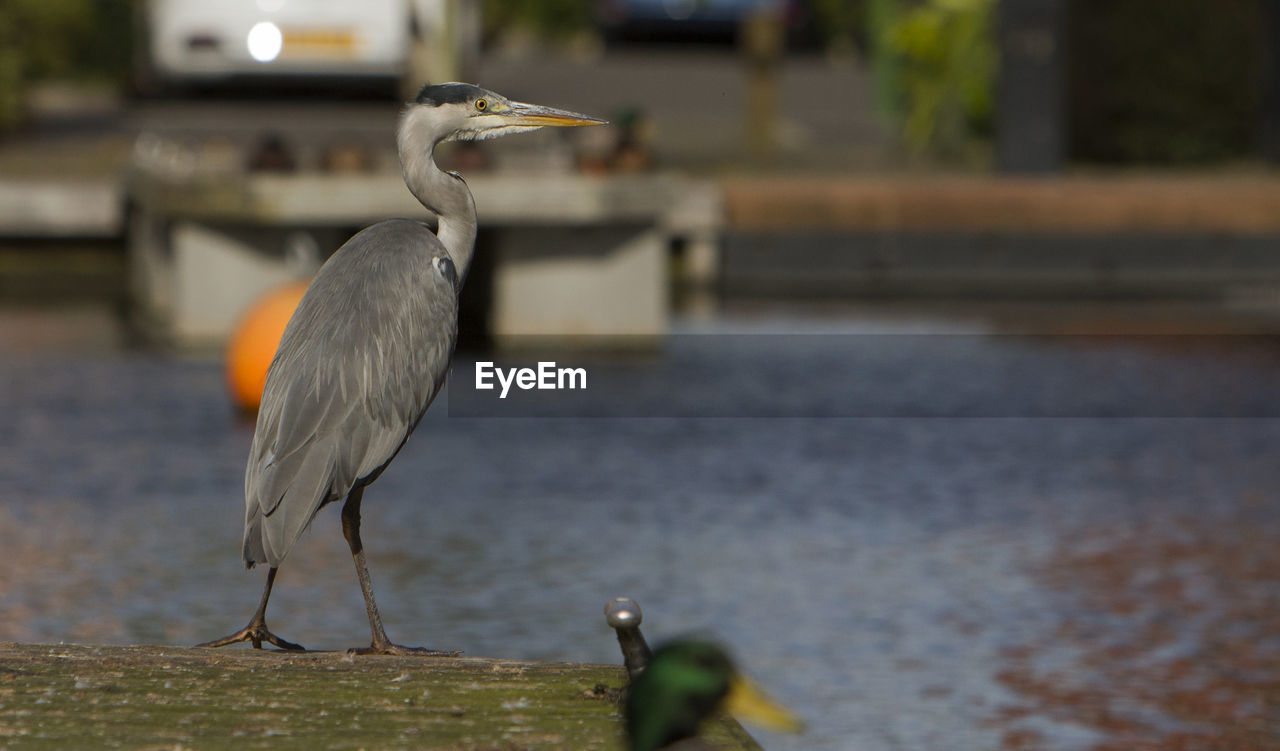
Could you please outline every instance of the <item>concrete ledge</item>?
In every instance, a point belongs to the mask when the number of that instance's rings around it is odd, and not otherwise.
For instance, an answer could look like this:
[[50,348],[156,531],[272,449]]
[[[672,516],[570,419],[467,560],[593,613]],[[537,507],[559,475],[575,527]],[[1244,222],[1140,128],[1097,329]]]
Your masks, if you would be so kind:
[[[396,216],[428,218],[429,214],[406,189],[399,173],[360,175],[295,174],[285,175],[264,174],[173,180],[137,170],[128,180],[130,193],[146,210],[171,217],[202,220],[309,225],[361,225]],[[701,182],[673,176],[659,175],[593,177],[578,175],[506,175],[498,173],[467,176],[483,226],[545,224],[549,225],[651,223],[670,215],[679,226],[714,224],[720,208]]]

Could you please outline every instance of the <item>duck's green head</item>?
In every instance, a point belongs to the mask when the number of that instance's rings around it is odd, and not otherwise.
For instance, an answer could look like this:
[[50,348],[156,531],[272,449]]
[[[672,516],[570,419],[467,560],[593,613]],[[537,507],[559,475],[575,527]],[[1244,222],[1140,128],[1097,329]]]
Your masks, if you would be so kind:
[[776,729],[796,730],[800,726],[796,718],[740,675],[723,649],[708,641],[689,639],[671,643],[656,650],[644,670],[631,683],[626,704],[626,730],[631,751],[655,751],[682,739],[695,736],[702,721],[722,707],[736,715]]

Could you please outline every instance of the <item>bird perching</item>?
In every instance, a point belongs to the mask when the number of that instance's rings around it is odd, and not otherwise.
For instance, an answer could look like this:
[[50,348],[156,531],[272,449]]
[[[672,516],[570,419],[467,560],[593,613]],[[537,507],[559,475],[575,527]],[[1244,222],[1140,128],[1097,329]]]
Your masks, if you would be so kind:
[[658,751],[666,749],[703,749],[712,747],[697,741],[699,730],[705,721],[721,710],[771,729],[797,733],[802,727],[800,720],[741,674],[725,651],[714,643],[697,639],[681,639],[662,646],[653,652],[642,672],[633,675],[627,693],[624,707],[627,744],[630,751]]
[[364,489],[386,468],[423,416],[443,384],[456,342],[458,297],[472,257],[478,220],[473,198],[461,175],[439,169],[432,158],[437,144],[445,141],[489,138],[541,128],[603,124],[602,120],[568,111],[511,101],[496,93],[463,82],[425,86],[399,119],[397,142],[404,180],[411,193],[439,219],[435,233],[423,222],[405,219],[384,220],[359,232],[338,249],[315,276],[287,326],[267,376],[245,478],[246,509],[243,554],[247,566],[269,565],[262,599],[248,626],[231,635],[199,646],[216,647],[249,640],[258,649],[264,641],[289,651],[303,648],[268,631],[265,612],[279,566],[322,506],[346,498],[341,513],[342,529],[354,559],[372,633],[371,646],[352,651],[379,654],[449,654],[393,644],[387,638],[374,599],[360,534],[360,507]]

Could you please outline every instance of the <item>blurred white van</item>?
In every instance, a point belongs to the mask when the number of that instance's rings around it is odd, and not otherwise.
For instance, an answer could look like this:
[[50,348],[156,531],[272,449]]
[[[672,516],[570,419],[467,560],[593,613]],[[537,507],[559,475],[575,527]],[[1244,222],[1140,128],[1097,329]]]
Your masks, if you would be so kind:
[[143,10],[144,59],[140,61],[140,74],[158,84],[207,83],[253,78],[312,79],[368,79],[395,84],[409,74],[417,78],[438,77],[424,72],[419,58],[439,59],[421,47],[457,49],[459,7],[476,5],[453,0],[206,0],[149,0]]

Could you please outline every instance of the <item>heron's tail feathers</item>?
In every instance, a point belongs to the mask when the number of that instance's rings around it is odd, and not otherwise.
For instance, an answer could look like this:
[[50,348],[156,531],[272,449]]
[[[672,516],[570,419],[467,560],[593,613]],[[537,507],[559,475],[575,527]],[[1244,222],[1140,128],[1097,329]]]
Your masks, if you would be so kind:
[[254,515],[247,520],[243,544],[243,558],[248,569],[252,569],[257,563],[266,561],[266,554],[262,542],[261,515]]
[[[303,532],[307,529],[318,510],[331,497],[337,446],[337,437],[329,436],[264,471],[264,479],[284,479],[280,476],[287,472],[289,479],[282,492],[250,500],[246,522],[243,553],[246,563],[250,568],[257,563],[266,563],[273,567],[279,566]],[[284,485],[268,481],[259,486],[267,487]]]

